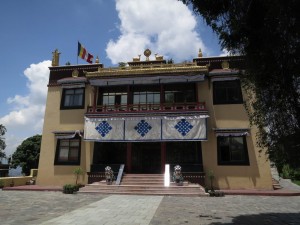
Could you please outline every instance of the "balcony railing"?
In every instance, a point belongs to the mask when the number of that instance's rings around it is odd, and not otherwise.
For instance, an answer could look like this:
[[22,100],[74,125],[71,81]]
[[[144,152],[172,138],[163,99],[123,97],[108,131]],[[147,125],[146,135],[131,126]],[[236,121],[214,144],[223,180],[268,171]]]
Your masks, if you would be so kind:
[[94,106],[89,106],[87,110],[87,113],[93,113],[97,114],[102,113],[124,113],[133,112],[131,113],[138,112],[163,112],[194,111],[202,111],[206,110],[205,103],[205,102],[193,102],[189,103],[171,103],[149,104],[138,104],[116,105],[100,105],[93,107]]

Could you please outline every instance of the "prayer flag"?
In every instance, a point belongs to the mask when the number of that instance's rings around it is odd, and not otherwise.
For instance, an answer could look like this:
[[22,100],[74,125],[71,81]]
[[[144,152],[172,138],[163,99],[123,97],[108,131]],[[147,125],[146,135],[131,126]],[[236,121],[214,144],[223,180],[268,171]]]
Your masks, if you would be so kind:
[[78,42],[78,55],[80,58],[85,60],[89,63],[93,63],[93,55],[87,52],[83,45],[82,46],[80,42]]

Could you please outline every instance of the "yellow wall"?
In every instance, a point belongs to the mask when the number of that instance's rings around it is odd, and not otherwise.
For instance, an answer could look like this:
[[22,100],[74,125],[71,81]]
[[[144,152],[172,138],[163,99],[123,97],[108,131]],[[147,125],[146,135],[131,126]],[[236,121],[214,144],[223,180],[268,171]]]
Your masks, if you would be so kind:
[[[207,80],[205,82],[199,83],[198,93],[199,101],[205,101],[209,116],[207,129],[208,131],[208,141],[202,141],[202,151],[204,171],[207,173],[212,170],[215,176],[213,185],[217,188],[222,189],[261,189],[272,190],[272,180],[270,168],[270,164],[264,151],[260,152],[256,145],[256,138],[255,140],[256,131],[255,127],[250,127],[248,116],[243,104],[213,105],[212,83]],[[250,165],[236,166],[222,165],[218,165],[217,154],[217,139],[213,128],[250,128],[250,135],[246,137],[249,159]],[[206,183],[209,187],[209,180],[206,176]]]
[[80,167],[84,170],[84,175],[80,175],[79,183],[87,183],[87,178],[86,174],[90,167],[90,161],[86,162],[91,159],[91,143],[82,141],[81,144],[81,154],[80,165],[54,165],[57,140],[52,132],[55,131],[59,131],[84,130],[84,115],[86,112],[87,105],[92,105],[92,92],[91,87],[86,87],[85,98],[85,109],[67,110],[60,110],[60,103],[62,92],[62,87],[49,87],[48,92],[45,115],[41,148],[39,166],[39,173],[37,179],[37,184],[42,185],[63,185],[69,183],[75,183],[75,176],[73,173],[74,169]]

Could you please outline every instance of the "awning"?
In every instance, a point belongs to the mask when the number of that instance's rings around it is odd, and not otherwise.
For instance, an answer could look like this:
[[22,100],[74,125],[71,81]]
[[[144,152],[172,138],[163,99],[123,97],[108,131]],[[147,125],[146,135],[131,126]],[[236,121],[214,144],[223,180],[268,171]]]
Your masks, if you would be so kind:
[[226,137],[231,136],[246,136],[250,135],[250,129],[248,128],[231,128],[227,129],[213,128],[213,130],[214,130],[217,137],[220,136]]
[[211,82],[220,81],[226,81],[239,80],[239,77],[235,76],[231,76],[233,77],[213,77],[211,78]]
[[73,130],[75,131],[55,131],[51,132],[54,133],[56,138],[59,139],[73,139],[77,134],[79,137],[83,137],[83,131],[77,130]]
[[87,79],[84,77],[70,77],[66,78],[60,79],[56,82],[62,86],[62,88],[70,89],[71,88],[78,88],[85,87],[86,82],[87,84]]
[[123,85],[144,84],[151,84],[170,83],[195,82],[204,81],[204,76],[206,75],[200,74],[198,75],[192,75],[188,76],[188,75],[175,76],[169,77],[171,76],[155,76],[143,77],[117,78],[105,79],[107,80],[101,79],[90,79],[90,84],[94,86],[104,86],[119,85]]

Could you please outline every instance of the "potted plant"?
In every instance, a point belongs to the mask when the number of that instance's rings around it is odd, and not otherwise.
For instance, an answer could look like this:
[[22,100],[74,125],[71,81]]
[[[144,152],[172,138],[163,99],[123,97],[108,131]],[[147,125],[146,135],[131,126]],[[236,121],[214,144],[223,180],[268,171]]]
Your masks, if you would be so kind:
[[208,190],[209,195],[211,196],[215,196],[215,192],[213,187],[213,183],[214,177],[215,179],[214,173],[211,169],[208,173],[208,177],[210,181],[210,190]]
[[78,180],[79,176],[83,174],[83,171],[81,167],[79,167],[74,170],[75,177],[76,175],[76,180],[75,184],[77,185]]

